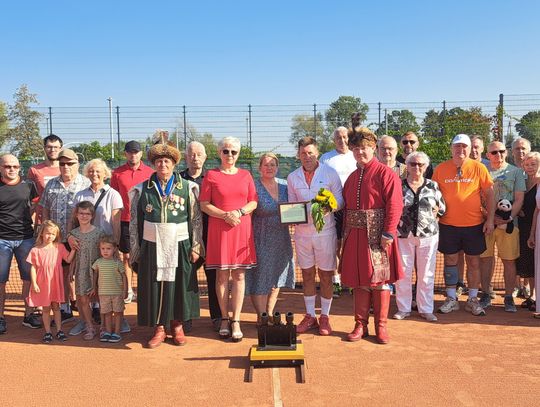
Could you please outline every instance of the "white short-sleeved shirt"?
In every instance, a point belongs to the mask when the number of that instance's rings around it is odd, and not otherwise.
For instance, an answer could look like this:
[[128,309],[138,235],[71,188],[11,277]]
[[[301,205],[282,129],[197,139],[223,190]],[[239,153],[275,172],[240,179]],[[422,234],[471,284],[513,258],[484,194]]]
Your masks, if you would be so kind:
[[323,154],[320,158],[320,162],[329,166],[335,170],[338,174],[341,181],[342,186],[343,186],[349,175],[357,169],[357,163],[351,150],[344,154],[339,153],[335,150],[333,150]]
[[[324,164],[320,164],[316,170],[310,185],[307,184],[302,167],[301,167],[290,173],[287,179],[288,195],[289,202],[294,202],[309,201],[316,196],[320,188],[324,188],[332,192],[337,202],[338,210],[342,208],[344,204],[340,179],[336,171],[332,168]],[[311,214],[311,204],[308,204],[308,223],[296,225],[295,232],[295,236],[322,236],[336,233],[334,216],[331,212],[324,216],[325,224],[321,232],[317,234]]]
[[76,203],[84,201],[88,201],[95,204],[99,198],[103,189],[105,191],[104,196],[100,202],[95,214],[93,225],[102,229],[106,234],[111,235],[113,234],[112,218],[112,211],[116,209],[123,209],[123,202],[119,192],[107,185],[106,184],[103,188],[95,192],[89,187],[81,191],[76,194],[74,200]]

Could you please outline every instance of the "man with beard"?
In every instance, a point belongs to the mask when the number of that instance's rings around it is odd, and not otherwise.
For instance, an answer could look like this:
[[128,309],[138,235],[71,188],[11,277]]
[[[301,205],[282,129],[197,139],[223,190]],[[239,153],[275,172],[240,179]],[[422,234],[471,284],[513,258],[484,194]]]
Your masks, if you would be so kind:
[[[51,134],[43,139],[43,143],[44,147],[45,159],[43,162],[30,167],[27,175],[27,179],[33,181],[36,187],[38,195],[37,201],[42,194],[48,181],[51,179],[60,175],[59,159],[58,158],[63,145],[62,139],[54,134]],[[35,214],[36,212],[35,225],[38,226],[41,224],[42,211],[41,207],[37,204]]]
[[121,228],[119,248],[120,255],[124,265],[128,282],[128,296],[123,302],[130,303],[134,298],[134,293],[132,287],[132,282],[133,272],[130,266],[129,261],[130,241],[129,226],[131,217],[130,212],[130,201],[128,195],[129,190],[134,186],[147,180],[152,174],[153,170],[142,162],[142,149],[140,144],[133,140],[126,143],[124,150],[126,159],[126,163],[113,171],[110,183],[111,188],[119,192],[123,202],[123,209],[121,213]]
[[[402,154],[397,156],[397,161],[405,165],[405,160],[409,154],[416,151],[419,147],[419,139],[415,133],[411,131],[406,131],[408,132],[404,133],[401,139],[402,148],[403,148]],[[431,162],[424,174],[425,178],[431,179],[433,175],[433,167]]]

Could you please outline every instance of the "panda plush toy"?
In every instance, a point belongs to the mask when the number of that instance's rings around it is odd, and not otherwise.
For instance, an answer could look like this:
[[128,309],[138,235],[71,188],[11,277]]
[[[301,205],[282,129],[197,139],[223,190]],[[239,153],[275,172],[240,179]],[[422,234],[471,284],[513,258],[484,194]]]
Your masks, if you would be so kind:
[[[498,201],[496,210],[494,214],[504,220],[508,220],[511,216],[512,202],[506,199],[502,199]],[[501,224],[496,227],[502,229],[506,229],[506,233],[511,234],[514,228],[514,222],[510,222],[506,224]]]

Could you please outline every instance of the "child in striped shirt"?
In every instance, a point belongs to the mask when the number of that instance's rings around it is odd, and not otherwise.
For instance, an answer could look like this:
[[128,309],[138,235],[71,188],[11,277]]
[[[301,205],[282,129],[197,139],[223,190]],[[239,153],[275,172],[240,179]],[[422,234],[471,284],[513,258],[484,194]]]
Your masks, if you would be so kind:
[[127,278],[122,261],[118,259],[117,247],[116,243],[112,236],[104,236],[100,239],[99,246],[101,257],[94,262],[92,266],[94,279],[93,293],[98,294],[100,306],[101,317],[104,322],[105,327],[105,331],[100,337],[100,342],[110,342],[115,343],[121,341],[120,331],[124,308],[124,300],[127,296]]

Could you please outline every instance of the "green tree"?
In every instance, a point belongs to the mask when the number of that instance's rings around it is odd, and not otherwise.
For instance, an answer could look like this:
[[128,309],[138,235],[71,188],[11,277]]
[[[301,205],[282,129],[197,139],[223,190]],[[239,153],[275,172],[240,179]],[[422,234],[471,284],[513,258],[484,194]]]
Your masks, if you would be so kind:
[[9,121],[7,111],[7,105],[3,102],[0,101],[0,148],[2,148],[6,141],[8,129],[9,127]]
[[340,96],[337,100],[331,103],[325,114],[327,129],[328,134],[332,134],[335,128],[341,126],[350,127],[352,114],[359,111],[362,122],[366,120],[369,109],[368,104],[362,103],[360,98],[352,96]]
[[[86,162],[98,158],[102,159],[107,162],[112,160],[111,145],[110,143],[103,145],[98,141],[93,141],[90,143],[82,143],[76,146],[71,147],[71,149],[81,156],[80,160]],[[122,157],[114,157],[117,159],[122,159]]]
[[420,127],[417,122],[415,115],[409,110],[403,109],[405,110],[394,110],[389,114],[387,114],[386,119],[382,122],[380,127],[376,131],[377,136],[385,134],[386,128],[386,122],[388,122],[387,130],[386,134],[393,137],[397,140],[407,131],[412,131],[418,134]]
[[490,116],[482,114],[481,108],[477,107],[472,107],[468,109],[464,109],[457,107],[444,112],[439,112],[432,110],[427,112],[422,122],[421,129],[421,144],[420,149],[425,152],[433,162],[438,163],[448,159],[450,156],[450,146],[452,138],[457,134],[464,133],[470,135],[479,135],[483,137],[485,143],[489,142],[489,136],[491,128],[492,119]]
[[317,113],[315,116],[307,114],[300,114],[296,115],[292,118],[291,135],[289,139],[290,143],[296,148],[299,140],[304,137],[309,136],[315,137],[319,146],[319,151],[324,152],[333,148],[333,142],[323,125],[323,117],[321,113]]
[[442,114],[432,109],[426,112],[425,116],[422,122],[421,129],[422,136],[428,138],[436,138],[443,135],[443,118]]
[[31,104],[38,104],[36,94],[29,93],[27,86],[23,83],[14,95],[14,104],[9,107],[9,115],[10,127],[7,132],[7,139],[10,144],[10,152],[17,155],[21,160],[31,159],[38,156],[42,156],[42,140],[39,133],[39,121],[42,115],[30,107]]
[[537,151],[540,147],[540,110],[535,111],[530,111],[521,118],[520,122],[515,125],[516,131],[518,132],[519,136],[527,139],[531,142],[532,150]]

